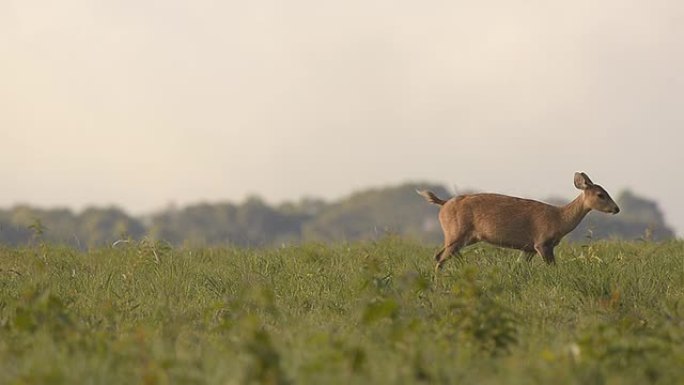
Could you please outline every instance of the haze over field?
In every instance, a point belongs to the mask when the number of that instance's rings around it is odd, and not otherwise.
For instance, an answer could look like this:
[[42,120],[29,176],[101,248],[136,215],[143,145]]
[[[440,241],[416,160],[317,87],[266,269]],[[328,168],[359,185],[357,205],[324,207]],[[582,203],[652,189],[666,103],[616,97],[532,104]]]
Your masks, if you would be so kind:
[[254,193],[274,202],[309,195],[334,198],[363,187],[421,180],[531,197],[574,196],[573,171],[583,170],[614,194],[626,187],[660,202],[668,221],[684,232],[684,184],[680,168],[684,160],[684,3],[673,1],[483,1],[265,1],[118,1],[114,2],[11,0],[0,2],[0,208],[21,202],[44,206],[118,205],[137,213],[161,208],[172,201],[181,204],[206,200],[241,200]]

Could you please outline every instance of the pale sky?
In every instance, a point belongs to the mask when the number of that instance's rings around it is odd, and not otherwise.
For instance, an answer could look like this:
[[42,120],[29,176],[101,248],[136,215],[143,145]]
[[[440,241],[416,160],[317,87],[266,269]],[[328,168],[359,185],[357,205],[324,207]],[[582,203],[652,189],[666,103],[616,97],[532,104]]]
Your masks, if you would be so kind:
[[118,205],[133,214],[151,212],[173,202],[182,205],[204,201],[239,201],[254,193],[274,203],[307,195],[334,199],[361,188],[419,180],[535,198],[553,196],[574,197],[573,173],[581,169],[615,195],[626,187],[658,201],[669,222],[684,233],[684,182],[680,168],[684,160],[684,2],[677,0],[484,1],[314,0],[186,1],[0,0],[0,208],[24,202],[42,207],[65,206],[80,209],[87,205]]

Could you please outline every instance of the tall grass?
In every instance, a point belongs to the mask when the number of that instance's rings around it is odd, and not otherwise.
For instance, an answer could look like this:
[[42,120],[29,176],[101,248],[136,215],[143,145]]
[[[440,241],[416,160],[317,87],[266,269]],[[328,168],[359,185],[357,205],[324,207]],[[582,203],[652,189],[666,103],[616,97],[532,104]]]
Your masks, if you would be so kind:
[[178,248],[147,241],[82,252],[73,249],[43,245],[0,249],[0,383],[35,384],[113,383],[182,384],[460,383],[486,383],[667,384],[684,383],[684,242],[653,243],[599,242],[588,246],[560,245],[557,266],[545,266],[539,257],[528,264],[518,252],[479,245],[465,250],[463,258],[450,260],[439,276],[433,276],[433,248],[396,238],[388,238],[378,242],[328,245],[317,244],[267,249],[214,248]]

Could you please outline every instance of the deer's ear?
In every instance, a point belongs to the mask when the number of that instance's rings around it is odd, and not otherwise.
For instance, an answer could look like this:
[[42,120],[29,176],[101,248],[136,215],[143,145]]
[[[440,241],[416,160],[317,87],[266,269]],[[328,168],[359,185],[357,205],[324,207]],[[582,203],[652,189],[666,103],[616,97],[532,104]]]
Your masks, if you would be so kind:
[[575,187],[581,190],[584,190],[593,185],[593,183],[590,179],[585,173],[581,172],[576,172],[574,176],[574,183]]

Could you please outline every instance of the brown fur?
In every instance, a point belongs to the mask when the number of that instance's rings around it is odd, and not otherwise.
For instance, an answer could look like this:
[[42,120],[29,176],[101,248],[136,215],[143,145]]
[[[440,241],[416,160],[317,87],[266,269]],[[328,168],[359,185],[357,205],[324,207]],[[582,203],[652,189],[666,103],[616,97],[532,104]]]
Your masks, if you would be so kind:
[[435,256],[438,270],[450,256],[457,253],[461,248],[481,241],[499,246],[521,250],[528,253],[528,261],[537,253],[549,264],[556,263],[553,250],[563,237],[577,226],[588,212],[593,209],[604,212],[617,213],[619,208],[609,195],[601,186],[593,184],[585,173],[575,173],[575,186],[582,191],[576,199],[564,206],[556,206],[537,201],[496,194],[472,194],[455,197],[445,201],[438,198],[434,193],[427,191],[418,193],[430,202],[442,206],[438,217],[444,233],[444,246]]

